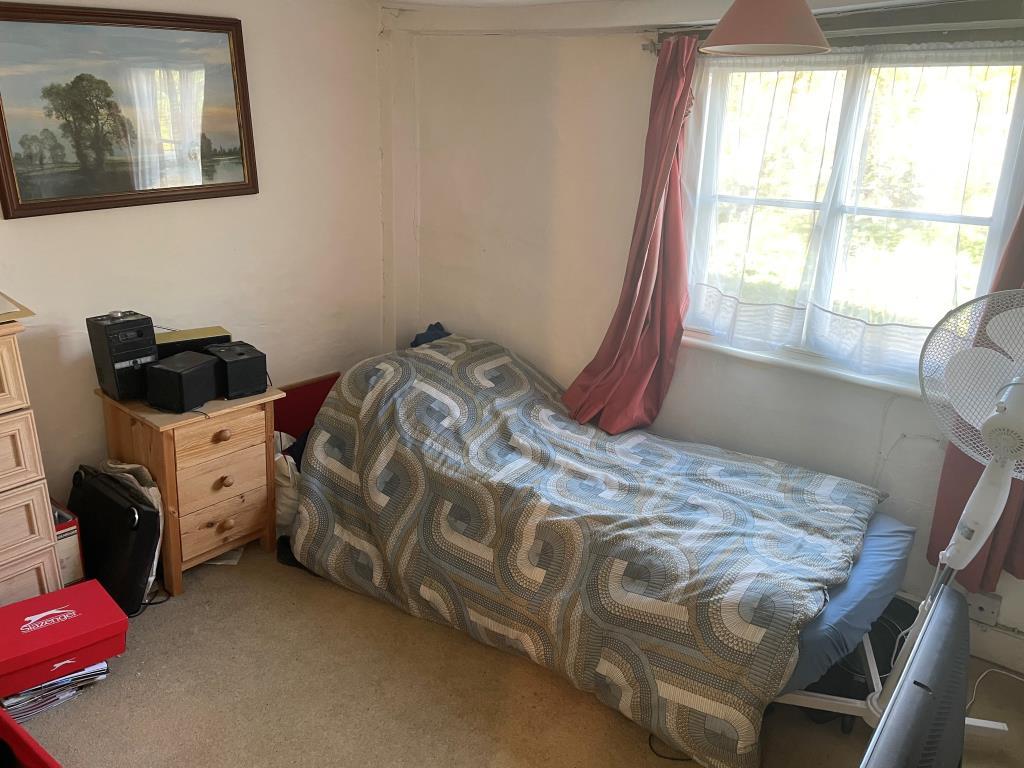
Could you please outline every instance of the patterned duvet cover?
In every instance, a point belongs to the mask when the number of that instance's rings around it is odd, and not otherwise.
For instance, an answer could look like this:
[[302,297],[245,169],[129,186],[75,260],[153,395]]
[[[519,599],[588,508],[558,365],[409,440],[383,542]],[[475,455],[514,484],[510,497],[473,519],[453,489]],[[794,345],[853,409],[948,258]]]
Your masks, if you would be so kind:
[[826,587],[846,580],[880,495],[864,485],[779,462],[656,437],[642,430],[613,437],[568,418],[557,385],[503,347],[490,342],[451,337],[436,343],[365,360],[340,379],[316,419],[303,462],[300,506],[293,532],[293,553],[310,569],[347,587],[377,597],[412,614],[455,627],[482,642],[523,654],[575,683],[708,767],[748,768],[759,764],[759,732],[764,709],[786,683],[796,663],[799,631],[823,608]]

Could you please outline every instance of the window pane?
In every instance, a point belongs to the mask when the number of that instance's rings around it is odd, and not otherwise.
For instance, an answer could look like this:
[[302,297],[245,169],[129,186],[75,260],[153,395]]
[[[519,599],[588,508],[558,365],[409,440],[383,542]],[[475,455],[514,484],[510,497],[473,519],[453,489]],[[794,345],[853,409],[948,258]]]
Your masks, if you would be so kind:
[[861,164],[852,175],[848,203],[873,208],[910,210],[950,215],[991,216],[1006,149],[1015,96],[1021,73],[1020,66],[876,67],[870,74],[867,97],[868,110]]
[[743,72],[729,74],[726,89],[726,106],[721,138],[718,193],[738,196],[817,201],[823,197],[832,170],[846,71],[824,71]]
[[843,227],[843,244],[834,274],[831,305],[832,311],[873,323],[900,323],[921,326],[932,326],[953,307],[974,297],[988,232],[986,227],[880,217],[846,216]]
[[811,267],[808,258],[809,242],[816,214],[812,211],[765,206],[740,205],[721,203],[717,206],[716,225],[706,282],[728,294],[750,303],[796,304]]

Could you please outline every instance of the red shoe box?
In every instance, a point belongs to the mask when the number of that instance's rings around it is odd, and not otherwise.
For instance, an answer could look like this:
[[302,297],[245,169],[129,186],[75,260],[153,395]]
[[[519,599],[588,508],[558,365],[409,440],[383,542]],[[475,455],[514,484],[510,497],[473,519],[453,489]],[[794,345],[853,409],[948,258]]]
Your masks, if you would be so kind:
[[6,744],[13,753],[16,768],[61,768],[60,764],[53,758],[22,728],[2,709],[0,709],[0,743]]
[[0,697],[17,693],[124,653],[128,623],[127,617],[96,580],[90,580],[44,595],[0,607]]

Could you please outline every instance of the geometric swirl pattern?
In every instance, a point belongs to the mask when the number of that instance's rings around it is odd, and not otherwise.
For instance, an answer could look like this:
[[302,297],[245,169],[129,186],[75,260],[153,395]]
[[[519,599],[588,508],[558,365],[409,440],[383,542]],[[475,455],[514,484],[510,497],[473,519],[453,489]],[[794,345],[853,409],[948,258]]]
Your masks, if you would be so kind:
[[292,536],[294,553],[311,570],[338,583],[521,655],[554,670],[708,767],[751,768],[759,764],[758,738],[764,709],[784,687],[795,666],[799,632],[823,608],[826,588],[846,580],[880,496],[867,486],[779,462],[661,438],[640,430],[616,436],[573,422],[562,405],[560,387],[508,350],[491,342],[452,336],[422,347],[381,355],[358,364],[339,380],[317,417],[303,461],[300,506]]

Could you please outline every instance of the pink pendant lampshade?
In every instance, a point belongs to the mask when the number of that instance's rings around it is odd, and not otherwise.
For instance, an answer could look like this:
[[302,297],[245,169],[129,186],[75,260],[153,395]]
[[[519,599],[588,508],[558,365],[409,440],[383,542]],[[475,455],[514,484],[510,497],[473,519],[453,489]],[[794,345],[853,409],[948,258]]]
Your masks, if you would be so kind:
[[830,50],[829,44],[805,0],[736,0],[700,48],[702,52],[710,54],[738,56],[824,53]]

